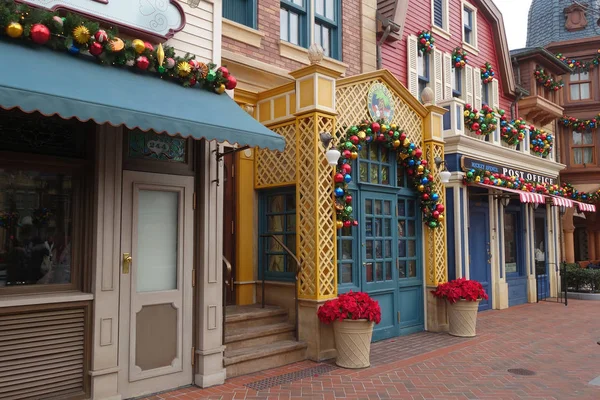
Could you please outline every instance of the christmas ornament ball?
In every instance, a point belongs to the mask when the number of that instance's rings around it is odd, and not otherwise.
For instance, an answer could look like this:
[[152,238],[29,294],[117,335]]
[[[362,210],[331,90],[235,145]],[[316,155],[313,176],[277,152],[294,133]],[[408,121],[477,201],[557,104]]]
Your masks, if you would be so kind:
[[97,43],[103,43],[107,41],[108,40],[108,36],[105,30],[99,30],[95,33],[94,37]]
[[144,42],[144,47],[150,51],[154,51],[154,49],[153,45],[149,42]]
[[225,92],[226,88],[224,84],[222,84],[218,86],[217,87],[215,90],[218,94],[221,94]]
[[71,43],[67,49],[70,54],[75,55],[79,54],[80,50],[74,43]]
[[132,42],[132,45],[135,51],[139,54],[143,53],[146,48],[144,43],[142,40],[138,39],[134,39]]
[[231,75],[230,74],[227,78],[226,87],[228,90],[233,90],[237,86],[237,82],[236,78]]
[[6,32],[9,37],[14,38],[19,38],[23,33],[23,29],[22,25],[16,22],[11,22],[6,28]]
[[228,69],[225,67],[221,67],[217,70],[219,70],[224,78],[228,78],[230,75]]
[[175,65],[175,60],[172,58],[167,58],[166,61],[166,65],[167,69],[172,69]]
[[89,47],[89,53],[96,57],[100,55],[102,53],[103,49],[103,47],[101,43],[96,41],[97,42],[93,42]]
[[148,68],[150,63],[149,62],[148,58],[144,56],[141,56],[136,59],[136,64],[138,68],[142,70],[146,70]]
[[81,25],[80,25],[73,30],[73,37],[78,44],[82,45],[88,43],[91,37],[91,35],[89,31],[85,26]]
[[45,25],[41,24],[34,24],[31,28],[30,35],[31,39],[36,43],[42,45],[46,43],[50,38],[50,31]]

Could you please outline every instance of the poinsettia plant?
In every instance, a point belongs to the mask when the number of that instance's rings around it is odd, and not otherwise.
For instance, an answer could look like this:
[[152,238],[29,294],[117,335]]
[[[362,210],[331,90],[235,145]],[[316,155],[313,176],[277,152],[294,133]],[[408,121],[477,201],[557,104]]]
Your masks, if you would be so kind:
[[349,293],[343,294],[336,299],[330,300],[326,302],[319,308],[317,313],[320,321],[324,323],[329,324],[335,321],[341,321],[346,319],[357,320],[365,319],[376,324],[381,321],[381,309],[378,302],[372,299],[367,293],[350,291]]
[[482,299],[488,300],[488,296],[480,282],[473,280],[468,280],[464,278],[460,278],[449,282],[438,285],[436,289],[431,292],[436,297],[448,300],[451,304],[455,303],[459,300],[476,301]]

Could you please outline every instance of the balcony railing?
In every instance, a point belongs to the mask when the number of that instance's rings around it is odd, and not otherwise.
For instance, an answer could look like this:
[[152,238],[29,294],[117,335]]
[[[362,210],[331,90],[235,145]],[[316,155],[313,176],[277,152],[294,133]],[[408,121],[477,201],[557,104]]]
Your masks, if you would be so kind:
[[[444,138],[448,138],[452,136],[463,136],[468,137],[488,143],[491,146],[503,147],[513,151],[541,158],[541,156],[533,153],[530,149],[529,129],[525,134],[523,141],[516,145],[510,145],[501,139],[500,115],[496,115],[498,123],[495,131],[487,136],[479,135],[470,131],[464,124],[464,109],[465,103],[463,100],[455,98],[450,100],[441,101],[438,105],[449,111],[443,116],[443,134]],[[556,161],[555,152],[555,146],[552,150],[544,159],[551,161]],[[557,142],[553,132],[552,134],[555,142]]]

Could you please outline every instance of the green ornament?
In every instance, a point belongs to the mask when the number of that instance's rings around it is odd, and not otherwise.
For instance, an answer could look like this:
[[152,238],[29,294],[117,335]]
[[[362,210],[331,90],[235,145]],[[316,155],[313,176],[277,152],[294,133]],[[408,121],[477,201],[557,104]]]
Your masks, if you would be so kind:
[[212,82],[215,81],[216,77],[216,75],[215,71],[209,71],[207,75],[206,79],[208,82]]
[[473,176],[473,174],[470,170],[468,173],[467,171],[467,176],[468,178],[472,178]]
[[165,68],[163,66],[159,66],[158,68],[158,72],[162,74],[165,72]]
[[481,124],[480,129],[483,131],[485,131],[487,127],[487,125],[485,124]]
[[499,113],[502,117],[505,113],[505,110],[501,109],[500,111],[499,109]]
[[353,126],[350,128],[350,132],[353,134],[356,134],[359,130],[357,126]]
[[346,206],[345,211],[347,212],[345,213],[351,214],[353,210],[354,209],[350,206]]
[[372,129],[370,127],[366,129],[366,133],[369,135],[373,134],[372,133]]
[[469,117],[472,119],[476,118],[475,117],[475,114],[473,113],[471,113]]
[[353,148],[353,146],[352,142],[348,141],[344,144],[347,150],[348,148],[349,150]]
[[436,228],[437,226],[437,222],[435,221],[431,221],[430,220],[429,225],[432,228]]
[[394,140],[395,139],[398,139],[400,135],[398,131],[395,131],[393,135]]

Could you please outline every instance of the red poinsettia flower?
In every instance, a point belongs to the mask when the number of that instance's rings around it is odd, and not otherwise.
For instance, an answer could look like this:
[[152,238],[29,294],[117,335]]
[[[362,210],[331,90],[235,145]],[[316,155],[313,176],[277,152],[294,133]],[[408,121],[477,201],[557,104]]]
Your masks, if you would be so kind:
[[351,292],[340,295],[337,299],[329,300],[320,307],[317,313],[321,322],[328,324],[338,320],[350,319],[354,320],[365,319],[378,324],[381,320],[381,310],[378,302],[372,299],[368,294],[361,292]]
[[469,301],[476,301],[479,299],[488,299],[488,296],[480,282],[473,280],[468,280],[464,278],[460,278],[449,282],[441,284],[432,292],[435,297],[447,299],[450,303],[454,303],[461,299]]

